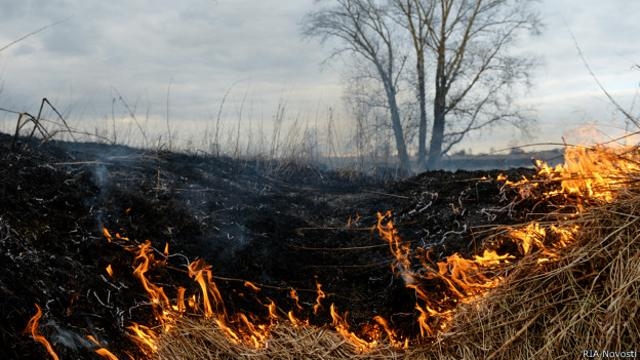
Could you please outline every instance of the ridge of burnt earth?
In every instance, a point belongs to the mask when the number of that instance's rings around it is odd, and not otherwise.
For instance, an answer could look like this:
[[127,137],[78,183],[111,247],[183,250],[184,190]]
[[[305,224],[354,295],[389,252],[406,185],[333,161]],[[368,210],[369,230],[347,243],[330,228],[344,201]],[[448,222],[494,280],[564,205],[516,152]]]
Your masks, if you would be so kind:
[[[386,245],[372,229],[378,211],[392,210],[401,235],[416,247],[430,248],[440,258],[455,252],[470,254],[482,246],[478,230],[483,226],[522,221],[531,204],[521,203],[515,209],[494,180],[500,171],[427,172],[395,183],[349,172],[327,172],[305,164],[254,159],[248,160],[144,150],[106,144],[53,142],[44,145],[22,139],[18,150],[10,150],[11,136],[0,134],[0,243],[2,270],[0,277],[0,316],[6,320],[0,329],[0,358],[43,358],[43,350],[22,331],[35,310],[33,303],[42,304],[45,314],[41,328],[63,358],[94,358],[86,335],[93,335],[116,353],[135,352],[137,347],[128,340],[125,327],[132,321],[153,322],[145,293],[132,275],[132,254],[101,237],[102,225],[139,243],[149,238],[158,250],[169,242],[170,252],[185,255],[168,258],[168,267],[151,271],[148,277],[162,285],[171,297],[177,285],[191,284],[185,273],[186,259],[204,258],[211,265],[230,311],[266,311],[259,303],[274,299],[283,313],[294,307],[288,289],[297,288],[304,310],[297,315],[319,324],[329,321],[328,306],[333,301],[341,311],[350,310],[349,321],[356,327],[369,321],[376,313],[384,316],[405,333],[416,332],[413,315],[414,297],[391,272],[392,257]],[[328,296],[320,313],[315,317],[311,312],[317,280]],[[243,286],[243,280],[253,281],[264,288],[256,297]],[[533,173],[528,169],[508,170],[510,179]],[[116,277],[108,280],[104,268],[111,263]]]

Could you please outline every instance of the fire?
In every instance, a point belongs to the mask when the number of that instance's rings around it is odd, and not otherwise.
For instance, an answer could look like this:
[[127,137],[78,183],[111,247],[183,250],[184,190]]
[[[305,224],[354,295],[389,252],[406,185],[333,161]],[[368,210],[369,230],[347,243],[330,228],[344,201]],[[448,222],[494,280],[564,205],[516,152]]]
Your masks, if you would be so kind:
[[105,270],[109,276],[109,277],[113,277],[114,274],[113,271],[111,264],[109,264],[105,269]]
[[405,339],[404,342],[400,340],[398,336],[394,330],[390,327],[388,323],[383,317],[379,316],[374,316],[373,320],[382,327],[387,336],[389,341],[394,347],[398,348],[407,349],[409,344],[408,339]]
[[103,235],[108,242],[112,242],[113,238],[109,231],[106,227],[103,227],[102,230]]
[[[566,221],[570,214],[561,221],[533,221],[524,225],[507,228],[483,249],[481,254],[466,256],[454,253],[438,261],[432,259],[427,249],[412,249],[411,243],[402,239],[393,223],[391,212],[377,213],[377,223],[373,228],[386,243],[393,258],[391,269],[393,274],[403,279],[405,286],[415,292],[414,316],[422,338],[432,338],[451,326],[458,305],[476,300],[501,284],[509,266],[516,266],[519,260],[529,256],[541,264],[558,259],[562,250],[573,242],[580,228]],[[266,348],[274,325],[284,321],[294,327],[310,327],[310,320],[296,317],[304,310],[296,289],[288,288],[292,309],[279,309],[284,316],[278,316],[278,307],[274,301],[258,302],[264,307],[262,315],[241,312],[227,313],[221,292],[215,282],[211,266],[200,259],[192,262],[187,267],[188,275],[196,283],[197,294],[188,294],[185,287],[177,288],[175,299],[170,300],[163,288],[153,283],[148,274],[154,266],[165,265],[169,257],[168,242],[163,249],[164,260],[156,261],[150,241],[135,247],[134,274],[148,295],[160,326],[150,327],[134,323],[129,328],[144,352],[150,355],[158,351],[158,336],[171,330],[173,319],[186,314],[188,308],[191,315],[200,315],[208,319],[233,344],[256,348]],[[628,171],[640,171],[640,154],[637,149],[596,147],[592,148],[571,147],[566,149],[565,164],[551,167],[542,162],[537,162],[538,172],[531,180],[525,177],[513,182],[503,175],[496,177],[507,188],[514,188],[522,198],[545,199],[561,199],[579,212],[588,204],[601,201],[612,201],[617,191],[623,190],[629,180]],[[347,312],[341,314],[332,303],[329,309],[333,328],[359,352],[366,352],[376,348],[384,341],[398,349],[408,349],[410,339],[399,336],[387,320],[380,316],[373,317],[370,323],[360,329],[352,330],[347,320]],[[327,296],[317,279],[315,285],[316,301],[309,305],[314,315],[319,315]],[[53,358],[57,356],[46,339],[36,333],[37,322],[41,314],[39,306],[38,312],[29,324],[34,339],[43,344]],[[258,296],[262,289],[252,281],[242,281],[243,286]],[[109,242],[128,239],[118,234],[113,235],[104,227],[103,235]],[[101,346],[96,353],[110,360],[117,358]],[[108,264],[106,272],[113,277],[113,269]],[[505,252],[504,248],[513,249],[512,253]],[[350,218],[347,227],[353,223]]]
[[[498,253],[497,249],[484,249],[483,255],[475,255],[471,258],[466,258],[459,254],[455,253],[436,263],[432,263],[426,250],[414,256],[409,244],[401,239],[393,223],[390,219],[391,215],[388,211],[384,215],[379,213],[376,227],[380,235],[389,245],[394,261],[392,268],[396,274],[404,279],[406,287],[415,291],[417,301],[415,307],[421,337],[431,337],[448,327],[458,303],[469,302],[501,284],[502,277],[496,274],[501,267],[536,251],[540,263],[552,260],[558,257],[557,249],[563,248],[572,241],[578,230],[578,226],[544,226],[537,222],[532,222],[522,228],[511,228],[503,241],[517,245],[520,254]],[[415,257],[423,267],[420,271],[413,270],[412,261]],[[428,290],[427,283],[439,289],[438,294]],[[389,334],[389,341],[397,346],[397,341]],[[548,246],[547,241],[553,242]]]
[[141,345],[141,349],[147,353],[151,354],[156,352],[158,348],[157,344],[158,336],[155,331],[148,327],[134,323],[129,327],[135,336],[131,337],[137,342]]
[[528,197],[535,196],[531,189],[539,188],[541,183],[559,183],[559,188],[552,190],[544,191],[542,195],[548,197],[560,195],[566,198],[572,197],[584,200],[609,202],[613,200],[615,193],[627,187],[629,179],[628,173],[640,171],[640,149],[636,147],[606,147],[602,145],[591,147],[570,146],[565,149],[564,164],[552,167],[541,161],[536,162],[538,170],[536,178],[532,180],[524,178],[516,182],[509,181],[506,176],[500,175],[497,181],[504,181],[505,186],[513,187],[519,190],[522,197]]
[[278,321],[279,317],[277,314],[277,307],[274,301],[270,301],[270,303],[266,305],[266,307],[268,310],[269,319],[274,323]]
[[326,294],[322,291],[322,285],[318,282],[316,280],[316,288],[317,296],[316,301],[313,307],[313,312],[316,316],[322,307],[322,300],[326,298]]
[[256,293],[260,292],[261,289],[256,285],[253,283],[249,281],[245,281],[244,284],[244,286],[248,288],[254,292]]
[[[207,317],[213,317],[215,314],[223,318],[225,314],[223,299],[214,281],[213,283],[213,276],[210,265],[207,265],[203,260],[199,259],[189,265],[188,269],[189,271],[189,276],[193,278],[198,284],[200,287],[203,299],[202,301],[204,308],[204,315]],[[210,300],[210,294],[213,301],[213,306]]]
[[165,259],[167,259],[169,255],[169,244],[168,242],[164,244],[166,245],[165,246],[163,252]]
[[151,265],[155,260],[151,246],[151,241],[147,241],[139,246],[137,254],[134,261],[138,263],[133,273],[137,277],[148,294],[152,303],[153,304],[161,309],[166,309],[170,308],[170,302],[162,287],[157,286],[147,279],[146,274],[148,272]]
[[291,310],[287,312],[287,317],[291,324],[295,327],[300,327],[309,326],[309,321],[307,320],[301,320],[297,318],[292,310]]
[[331,304],[330,309],[330,313],[333,321],[332,325],[336,330],[345,340],[351,344],[360,352],[365,352],[375,348],[379,343],[375,340],[369,342],[363,339],[358,336],[353,332],[349,331],[349,326],[346,320],[346,313],[344,317],[339,314],[334,304]]
[[100,348],[96,350],[95,349],[96,354],[97,354],[108,360],[118,360],[118,357],[116,356],[108,350],[104,348]]
[[303,309],[299,302],[299,298],[297,293],[295,289],[291,288],[289,292],[289,296],[294,302],[294,304],[297,310],[302,311]]
[[87,339],[89,340],[99,347],[93,351],[105,359],[110,360],[118,360],[118,357],[102,346],[99,342],[94,336],[88,334]]
[[42,316],[42,312],[40,307],[38,304],[34,304],[36,308],[36,313],[29,321],[27,325],[27,331],[29,331],[33,339],[43,345],[48,353],[52,359],[56,360],[60,359],[54,350],[52,346],[49,342],[43,335],[39,334],[38,329],[39,321]]
[[515,256],[508,254],[499,255],[496,251],[492,250],[485,249],[482,256],[474,255],[474,262],[482,266],[493,266],[498,265],[502,263],[507,263],[511,260],[515,259]]
[[179,287],[177,290],[177,296],[176,305],[172,306],[173,310],[178,312],[179,313],[183,313],[186,311],[185,300],[184,298],[186,290],[184,287]]

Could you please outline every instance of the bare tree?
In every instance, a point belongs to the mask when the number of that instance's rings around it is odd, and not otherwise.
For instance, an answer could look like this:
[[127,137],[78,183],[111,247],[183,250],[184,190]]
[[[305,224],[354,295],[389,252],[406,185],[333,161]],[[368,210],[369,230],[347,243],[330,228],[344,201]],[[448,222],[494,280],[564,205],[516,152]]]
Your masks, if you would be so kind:
[[427,21],[432,20],[435,1],[407,0],[390,0],[398,12],[397,23],[408,31],[415,53],[416,77],[416,94],[419,106],[418,158],[417,162],[420,166],[426,163],[427,116],[425,66],[425,54],[429,33],[429,25]]
[[[344,53],[354,54],[364,59],[373,66],[385,93],[398,155],[401,171],[410,173],[411,167],[407,150],[397,97],[398,93],[398,83],[406,58],[399,55],[397,44],[393,29],[395,25],[388,16],[389,11],[383,2],[374,0],[335,0],[333,5],[326,5],[308,14],[304,24],[303,33],[308,36],[319,37],[323,42],[329,39],[337,39],[340,43],[340,47],[334,51],[334,56]],[[317,4],[323,1],[317,0]]]
[[527,30],[538,33],[541,20],[531,8],[533,1],[529,0],[423,0],[415,3],[435,3],[433,11],[423,11],[428,29],[426,48],[435,61],[435,89],[433,109],[433,123],[427,167],[433,168],[438,166],[441,156],[462,140],[469,132],[495,123],[508,121],[521,125],[527,118],[512,106],[511,89],[521,83],[528,84],[529,72],[535,63],[534,59],[520,57],[509,52],[519,33]]

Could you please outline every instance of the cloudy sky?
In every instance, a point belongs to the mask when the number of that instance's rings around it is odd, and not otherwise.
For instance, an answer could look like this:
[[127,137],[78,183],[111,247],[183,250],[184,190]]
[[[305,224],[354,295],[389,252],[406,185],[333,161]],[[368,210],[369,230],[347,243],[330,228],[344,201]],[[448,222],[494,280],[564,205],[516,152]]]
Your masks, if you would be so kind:
[[[183,139],[201,135],[204,128],[216,118],[222,99],[227,92],[223,121],[258,121],[268,123],[275,113],[279,102],[286,101],[289,117],[312,119],[325,118],[328,107],[334,108],[336,121],[350,121],[342,111],[343,84],[341,62],[322,63],[332,49],[300,37],[300,20],[314,6],[312,0],[194,0],[187,2],[167,0],[115,0],[109,1],[57,0],[1,1],[3,15],[0,20],[0,47],[36,29],[63,19],[67,20],[22,41],[0,53],[0,107],[21,111],[36,112],[40,97],[47,97],[63,112],[75,127],[111,127],[114,118],[119,126],[132,122],[122,101],[116,100],[120,95],[148,130],[162,128],[167,114],[167,97],[172,129]],[[552,141],[559,142],[563,136],[570,140],[596,136],[602,140],[620,133],[625,125],[621,116],[615,113],[581,62],[569,31],[573,32],[583,52],[598,78],[622,105],[636,114],[640,113],[640,104],[632,108],[638,88],[640,56],[637,40],[640,29],[636,19],[640,11],[640,2],[635,0],[542,0],[538,5],[546,26],[543,36],[522,42],[522,49],[542,57],[544,64],[535,74],[534,87],[523,103],[538,108],[538,121],[532,138],[523,138],[514,130],[499,130],[473,137],[464,147],[485,150],[515,144]],[[0,114],[0,130],[7,131],[13,126],[14,115]]]

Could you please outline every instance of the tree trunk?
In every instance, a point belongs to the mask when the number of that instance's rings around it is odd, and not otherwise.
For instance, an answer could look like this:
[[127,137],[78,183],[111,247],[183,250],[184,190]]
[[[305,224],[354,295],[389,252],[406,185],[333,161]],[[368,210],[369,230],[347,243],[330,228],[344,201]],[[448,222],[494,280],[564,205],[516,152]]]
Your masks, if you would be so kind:
[[443,138],[444,137],[445,119],[445,98],[444,94],[436,94],[435,100],[433,126],[432,135],[430,143],[429,156],[427,162],[427,169],[433,170],[439,167],[441,162]]
[[407,174],[411,173],[411,167],[410,162],[407,151],[399,112],[398,107],[395,96],[388,98],[391,115],[392,125],[393,130],[396,143],[396,146],[400,163],[400,168],[403,174]]
[[434,114],[432,135],[430,145],[429,156],[427,162],[427,169],[434,169],[439,168],[442,154],[442,147],[444,135],[446,108],[446,97],[447,91],[446,87],[445,64],[445,51],[444,42],[441,43],[438,49],[438,55],[436,69],[434,108]]
[[400,163],[400,169],[403,174],[407,174],[411,173],[411,167],[409,158],[406,147],[405,139],[396,98],[396,90],[391,80],[384,72],[379,64],[376,64],[380,75],[383,81],[383,83],[391,116],[392,127],[394,134],[398,156]]
[[419,145],[417,162],[419,166],[424,166],[426,159],[426,148],[427,126],[426,103],[426,90],[424,64],[424,54],[420,51],[417,55],[417,62],[416,67],[418,79],[418,98],[420,111],[418,145]]

